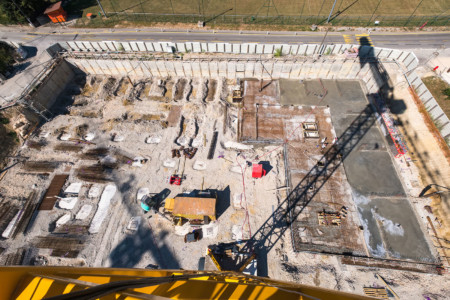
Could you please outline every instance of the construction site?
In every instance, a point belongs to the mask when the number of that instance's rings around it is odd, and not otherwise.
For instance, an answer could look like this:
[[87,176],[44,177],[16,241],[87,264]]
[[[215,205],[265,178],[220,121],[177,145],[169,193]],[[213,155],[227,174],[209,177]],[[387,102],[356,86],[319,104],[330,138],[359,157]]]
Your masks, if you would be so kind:
[[[300,49],[282,49],[283,57],[278,58],[271,54],[277,45],[255,46],[253,54],[245,45],[216,45],[213,52],[166,45],[143,52],[144,43],[101,50],[111,42],[79,43],[56,46],[52,62],[8,112],[22,143],[10,157],[7,170],[0,175],[0,200],[1,262],[5,265],[35,265],[232,271],[319,286],[368,295],[387,284],[408,300],[429,293],[431,299],[444,299],[450,292],[445,284],[448,258],[436,235],[437,218],[417,196],[423,188],[415,151],[396,119],[397,113],[416,122],[419,110],[408,91],[408,78],[403,76],[411,63],[409,55],[371,47],[329,46]],[[388,282],[375,280],[380,273]],[[411,285],[421,285],[421,289],[411,290]]]

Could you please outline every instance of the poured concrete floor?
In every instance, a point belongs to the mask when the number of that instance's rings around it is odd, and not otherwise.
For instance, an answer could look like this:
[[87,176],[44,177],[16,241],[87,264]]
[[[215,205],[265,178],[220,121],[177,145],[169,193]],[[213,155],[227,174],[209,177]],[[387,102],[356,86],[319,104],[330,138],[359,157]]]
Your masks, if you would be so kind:
[[[407,198],[403,187],[392,160],[388,145],[388,138],[382,134],[382,130],[377,126],[373,126],[356,145],[344,161],[344,168],[353,193],[353,198],[357,206],[360,218],[363,225],[366,244],[371,254],[376,257],[410,259],[429,262],[435,260],[420,226]],[[361,85],[358,81],[308,80],[303,81],[280,79],[279,84],[282,105],[330,106],[332,122],[338,137],[347,129],[350,124],[369,103]],[[392,228],[391,232],[385,228]],[[322,95],[326,96],[321,100]]]

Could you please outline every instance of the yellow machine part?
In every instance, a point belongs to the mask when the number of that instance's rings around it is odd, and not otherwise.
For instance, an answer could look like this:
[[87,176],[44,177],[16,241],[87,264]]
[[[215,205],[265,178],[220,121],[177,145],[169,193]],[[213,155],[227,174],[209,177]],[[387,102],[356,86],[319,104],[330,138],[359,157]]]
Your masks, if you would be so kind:
[[125,269],[54,267],[32,267],[16,266],[16,267],[0,267],[0,278],[2,285],[0,292],[0,299],[40,299],[69,293],[112,282],[136,279],[184,275],[195,275],[199,277],[169,282],[146,287],[134,288],[118,292],[114,292],[107,296],[100,299],[230,299],[329,299],[337,300],[350,299],[374,299],[374,298],[315,287],[278,281],[230,272],[206,272],[200,271]]
[[174,203],[175,199],[173,198],[168,198],[165,200],[165,204],[164,209],[169,212],[172,212],[173,211]]

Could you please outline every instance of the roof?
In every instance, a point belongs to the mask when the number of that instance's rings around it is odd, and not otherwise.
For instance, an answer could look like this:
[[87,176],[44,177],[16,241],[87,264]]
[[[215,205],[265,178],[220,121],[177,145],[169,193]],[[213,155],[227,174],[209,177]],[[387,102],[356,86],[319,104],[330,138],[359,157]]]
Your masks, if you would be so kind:
[[174,202],[173,211],[172,213],[175,215],[196,216],[211,216],[215,217],[216,213],[215,207],[216,203],[216,198],[208,198],[186,197],[176,197]]
[[58,1],[60,2],[57,2],[53,4],[48,7],[47,8],[44,12],[44,14],[52,13],[53,12],[61,9],[62,7],[62,1]]

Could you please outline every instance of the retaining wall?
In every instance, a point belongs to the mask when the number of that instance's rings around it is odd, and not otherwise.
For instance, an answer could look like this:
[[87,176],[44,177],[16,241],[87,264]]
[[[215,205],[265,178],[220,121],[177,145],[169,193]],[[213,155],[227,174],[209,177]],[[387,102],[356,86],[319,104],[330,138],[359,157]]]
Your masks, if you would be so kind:
[[[275,60],[263,62],[264,66],[258,61],[244,60],[216,60],[180,61],[174,60],[124,61],[108,59],[82,60],[68,60],[85,72],[93,74],[118,75],[129,74],[140,77],[149,76],[203,76],[236,78],[240,77],[275,78],[309,79],[314,78],[341,79],[361,79],[367,83],[368,92],[375,92],[382,82],[381,78],[374,78],[372,74],[379,74],[375,72],[369,72],[369,67],[362,68],[358,58],[353,60],[335,58],[329,55],[342,54],[347,50],[355,47],[360,49],[360,54],[369,53],[369,57],[375,58],[382,62],[386,60],[395,61],[401,64],[403,68],[398,71],[406,75],[410,83],[416,90],[421,100],[432,117],[439,126],[443,138],[450,138],[450,121],[426,87],[414,71],[418,64],[418,60],[414,53],[402,50],[344,44],[323,45],[311,44],[275,44],[241,43],[173,42],[127,42],[105,41],[100,42],[86,41],[73,41],[60,45],[70,51],[100,53],[122,52],[133,53],[145,52],[190,53],[261,54],[273,54],[281,52],[282,56],[291,57],[302,57],[302,60]],[[312,59],[318,54],[323,56],[319,59]]]

